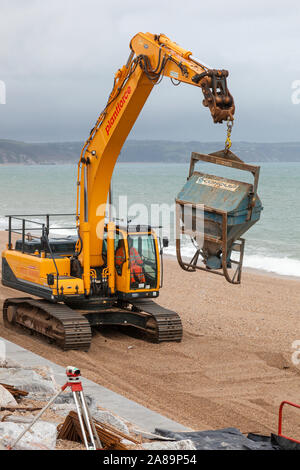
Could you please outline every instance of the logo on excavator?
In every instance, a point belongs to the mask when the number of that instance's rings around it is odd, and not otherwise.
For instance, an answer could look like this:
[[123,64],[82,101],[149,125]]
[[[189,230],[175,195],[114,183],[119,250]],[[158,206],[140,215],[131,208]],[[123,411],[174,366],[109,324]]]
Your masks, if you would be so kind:
[[113,113],[112,117],[109,119],[107,124],[105,128],[107,136],[109,135],[110,131],[114,124],[121,110],[125,104],[131,92],[131,88],[132,87],[128,86],[125,92],[120,100],[117,104]]

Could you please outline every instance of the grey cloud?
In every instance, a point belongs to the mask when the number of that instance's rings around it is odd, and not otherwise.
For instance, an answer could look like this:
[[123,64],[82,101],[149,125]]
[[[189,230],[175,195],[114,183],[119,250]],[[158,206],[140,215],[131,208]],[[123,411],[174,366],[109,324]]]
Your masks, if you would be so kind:
[[[0,79],[7,83],[7,105],[0,105],[1,138],[23,139],[29,141],[84,140],[107,99],[115,72],[127,60],[130,39],[137,31],[163,32],[181,45],[191,50],[195,56],[214,67],[226,68],[230,71],[229,86],[235,98],[237,111],[233,137],[238,140],[259,141],[276,141],[299,140],[300,105],[293,105],[291,101],[291,83],[300,78],[299,35],[300,5],[298,1],[230,1],[199,2],[194,0],[146,1],[53,0],[46,2],[42,0],[0,0]],[[224,140],[225,126],[213,125],[208,111],[201,106],[202,97],[199,89],[185,86],[174,88],[167,80],[153,91],[131,134],[135,138],[186,140]]]

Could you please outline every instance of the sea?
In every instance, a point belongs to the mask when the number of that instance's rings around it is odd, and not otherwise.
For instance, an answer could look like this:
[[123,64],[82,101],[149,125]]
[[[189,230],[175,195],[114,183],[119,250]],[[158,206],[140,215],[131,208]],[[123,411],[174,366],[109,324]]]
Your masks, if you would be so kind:
[[[246,240],[244,266],[280,275],[300,277],[300,163],[287,163],[270,162],[266,163],[255,163],[261,166],[258,193],[263,205],[260,221],[249,230],[244,236]],[[189,164],[155,163],[117,163],[112,180],[112,204],[114,208],[113,214],[121,225],[127,218],[135,223],[149,223],[156,224],[158,233],[170,237],[170,246],[164,250],[169,256],[175,256],[174,227],[174,199],[184,184],[188,175]],[[6,215],[51,214],[76,213],[76,189],[77,165],[66,164],[54,165],[0,165],[0,231],[8,228]],[[252,175],[238,170],[220,167],[206,163],[199,163],[199,171],[238,180],[252,182]],[[60,216],[53,219],[54,233],[59,236],[75,233],[70,227],[76,224],[74,216]],[[183,249],[187,257],[193,250],[186,240]],[[158,211],[162,216],[157,220]],[[35,217],[41,221],[42,217]]]

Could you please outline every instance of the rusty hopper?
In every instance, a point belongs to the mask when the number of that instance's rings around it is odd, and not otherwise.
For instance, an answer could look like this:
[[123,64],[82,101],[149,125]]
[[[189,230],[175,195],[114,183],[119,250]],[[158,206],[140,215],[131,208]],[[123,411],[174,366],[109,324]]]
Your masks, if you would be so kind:
[[[186,183],[178,195],[176,201],[176,244],[177,258],[180,265],[184,270],[193,271],[199,269],[225,276],[228,282],[235,283],[240,283],[241,277],[245,240],[240,237],[259,220],[262,209],[262,205],[257,193],[260,166],[246,164],[230,151],[226,150],[207,155],[192,152],[189,175]],[[254,178],[254,184],[242,182],[195,171],[195,164],[198,160],[251,172]],[[182,234],[188,235],[191,239],[195,248],[195,253],[190,261],[184,261],[182,254]],[[238,259],[230,259],[233,251],[239,252]],[[237,267],[230,273],[229,269],[233,264]],[[203,265],[199,266],[198,261],[202,261]]]

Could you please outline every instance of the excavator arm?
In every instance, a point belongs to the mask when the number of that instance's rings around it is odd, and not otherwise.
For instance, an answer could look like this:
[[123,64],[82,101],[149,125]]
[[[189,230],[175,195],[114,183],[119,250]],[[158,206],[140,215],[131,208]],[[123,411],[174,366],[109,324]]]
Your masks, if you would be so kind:
[[232,121],[235,109],[233,99],[227,88],[228,71],[211,69],[193,58],[191,51],[185,50],[162,34],[138,33],[131,41],[130,45],[131,51],[127,62],[115,75],[113,87],[106,105],[101,113],[82,150],[78,167],[77,214],[77,221],[81,247],[79,256],[84,272],[83,277],[86,293],[90,291],[90,267],[103,266],[102,248],[105,214],[111,179],[115,164],[126,139],[145,103],[154,85],[158,84],[164,76],[169,77],[174,83],[183,82],[201,88],[204,97],[203,105],[209,108],[214,122]]

